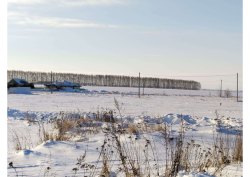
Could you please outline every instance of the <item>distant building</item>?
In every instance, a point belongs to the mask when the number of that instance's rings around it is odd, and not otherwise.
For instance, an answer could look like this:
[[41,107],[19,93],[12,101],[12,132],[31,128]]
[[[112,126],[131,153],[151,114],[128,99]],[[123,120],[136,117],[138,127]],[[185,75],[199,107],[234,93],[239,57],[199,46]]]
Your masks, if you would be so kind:
[[80,89],[80,84],[76,83],[73,83],[68,81],[64,81],[62,82],[55,82],[48,84],[44,84],[46,88],[48,88],[54,90],[64,90],[69,88],[72,89]]
[[7,85],[8,85],[8,89],[12,87],[25,87],[34,88],[34,84],[32,83],[28,83],[26,80],[22,79],[14,78],[10,80]]

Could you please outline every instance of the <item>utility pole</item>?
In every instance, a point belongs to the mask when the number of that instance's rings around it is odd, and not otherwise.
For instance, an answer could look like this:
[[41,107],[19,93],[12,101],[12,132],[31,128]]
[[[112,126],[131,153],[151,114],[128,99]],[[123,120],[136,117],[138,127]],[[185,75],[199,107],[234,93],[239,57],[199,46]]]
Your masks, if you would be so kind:
[[140,99],[140,71],[139,73],[139,88],[138,93]]
[[51,73],[51,95],[52,93],[52,85],[53,81],[52,74],[52,70]]
[[145,79],[143,77],[143,96],[144,94],[145,83]]
[[237,102],[239,102],[238,95],[238,72],[237,75]]
[[220,93],[220,97],[222,97],[222,81],[221,79],[221,84]]

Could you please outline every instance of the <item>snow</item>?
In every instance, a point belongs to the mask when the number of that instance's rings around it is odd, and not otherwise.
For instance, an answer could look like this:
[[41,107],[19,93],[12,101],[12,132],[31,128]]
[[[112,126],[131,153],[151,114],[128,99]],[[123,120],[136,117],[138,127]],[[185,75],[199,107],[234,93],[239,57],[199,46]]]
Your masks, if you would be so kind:
[[30,87],[12,87],[8,89],[8,93],[11,94],[31,94],[31,90]]
[[[163,93],[157,89],[146,90],[154,95],[145,95],[140,98],[137,95],[129,93],[135,91],[134,88],[113,88],[113,89],[93,87],[83,87],[89,90],[89,92],[55,92],[51,93],[47,91],[37,90],[32,91],[31,94],[8,94],[8,162],[12,162],[16,169],[8,167],[8,172],[9,176],[16,176],[16,170],[19,175],[34,176],[74,176],[74,169],[78,157],[83,154],[86,149],[87,152],[86,161],[92,164],[96,164],[99,154],[99,150],[104,140],[104,134],[100,132],[96,134],[90,134],[82,136],[76,136],[68,141],[51,141],[41,142],[39,135],[39,124],[36,122],[42,122],[48,131],[53,132],[54,128],[51,122],[62,117],[67,118],[72,118],[87,117],[91,119],[95,118],[97,111],[103,111],[106,109],[111,109],[115,110],[114,101],[115,97],[120,104],[122,117],[125,124],[135,124],[146,123],[152,126],[163,124],[172,125],[172,132],[177,132],[180,124],[184,124],[186,128],[186,135],[187,139],[192,139],[206,146],[212,143],[214,133],[219,132],[230,135],[235,134],[242,130],[242,102],[236,102],[236,98],[223,98],[217,97],[213,91],[164,90],[166,95],[159,95]],[[242,164],[231,164],[223,169],[221,173],[222,176],[242,176]],[[156,143],[157,150],[159,155],[163,149],[159,138],[159,134],[156,133],[146,134],[139,138],[138,144],[143,144],[144,138],[151,139]],[[177,176],[180,177],[212,177],[211,173],[207,172],[190,172],[180,171]],[[22,150],[16,151],[16,135],[18,134],[20,143],[25,146]],[[102,129],[106,128],[110,125],[100,122],[96,122],[96,125]],[[115,117],[121,118],[116,110]],[[220,119],[220,126],[218,126],[218,115]],[[159,156],[160,160],[164,161],[163,157]],[[78,176],[84,176],[80,172]],[[124,136],[123,141],[127,141]],[[114,177],[116,172],[113,172]],[[209,92],[213,95],[212,97]]]
[[176,114],[178,115],[171,114],[169,114],[163,117],[163,122],[165,122],[169,124],[180,124],[182,120],[186,122],[187,123],[191,124],[195,124],[196,122],[195,118],[194,120],[190,115],[184,115]]
[[161,116],[167,113],[174,113],[190,115],[214,117],[216,109],[220,115],[241,118],[242,116],[242,103],[236,102],[235,98],[206,97],[194,96],[170,96],[146,95],[139,98],[135,95],[107,94],[88,94],[84,93],[52,92],[54,93],[39,91],[32,91],[33,95],[16,95],[12,94],[8,95],[8,108],[17,109],[23,111],[55,112],[65,111],[66,112],[97,112],[98,110],[109,108],[114,109],[114,97],[118,100],[122,108],[122,114],[127,116],[144,115],[152,116],[154,117]]
[[191,172],[193,173],[188,173],[184,171],[182,171],[178,173],[177,177],[213,177],[213,176],[206,173],[197,173]]
[[[143,89],[145,95],[151,94],[156,95],[175,96],[192,96],[211,97],[218,97],[220,92],[220,90],[207,90],[203,89],[199,90],[188,90],[172,89],[152,88],[141,88],[141,94],[143,93]],[[103,87],[89,86],[84,86],[81,88],[84,88],[90,90],[95,90],[99,92],[102,90],[112,93],[130,94],[134,94],[137,95],[138,93],[138,88],[136,87],[107,87],[101,86]],[[236,91],[231,91],[232,95],[232,96],[236,97],[237,93]],[[242,97],[243,92],[241,91],[239,91],[239,97]],[[224,95],[224,91],[222,94]]]
[[21,85],[24,84],[28,83],[26,80],[17,78],[13,78],[17,83]]
[[79,86],[80,88],[80,85],[76,83],[74,83],[67,81],[62,81],[64,82],[55,81],[57,82],[53,82],[52,85],[64,87],[78,87]]
[[[61,84],[64,86],[81,86],[78,84],[67,81],[63,81]],[[60,85],[60,84],[59,83],[59,85]]]

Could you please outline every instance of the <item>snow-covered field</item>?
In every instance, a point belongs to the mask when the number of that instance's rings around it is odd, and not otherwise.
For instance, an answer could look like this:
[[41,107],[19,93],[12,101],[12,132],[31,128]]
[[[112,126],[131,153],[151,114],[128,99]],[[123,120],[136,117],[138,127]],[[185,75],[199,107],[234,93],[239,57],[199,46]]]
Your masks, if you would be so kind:
[[[100,149],[105,139],[105,135],[101,130],[108,126],[108,123],[98,122],[98,132],[90,134],[80,134],[67,141],[41,141],[41,127],[44,127],[46,131],[54,131],[54,126],[53,121],[63,116],[74,118],[82,117],[91,119],[95,117],[97,113],[107,110],[115,110],[114,116],[118,119],[122,118],[126,125],[135,125],[144,123],[150,126],[169,125],[177,133],[180,126],[183,122],[186,127],[185,134],[186,141],[193,140],[205,147],[212,145],[216,132],[231,137],[242,130],[242,102],[236,102],[236,97],[228,98],[222,98],[218,97],[218,91],[200,90],[201,91],[158,89],[145,89],[145,94],[139,98],[136,94],[137,88],[113,88],[83,87],[90,91],[72,92],[55,92],[51,93],[40,89],[34,91],[30,94],[8,94],[8,163],[13,162],[14,168],[8,166],[8,172],[9,176],[16,176],[16,174],[26,176],[79,176],[90,175],[85,171],[72,170],[77,167],[77,159],[86,152],[86,157],[85,162],[94,165],[96,169],[95,175],[101,170],[98,165],[99,161]],[[159,133],[153,131],[142,134],[137,143],[141,145],[148,139],[154,142],[154,146],[158,153],[157,158],[160,165],[165,159],[160,155],[164,151]],[[242,163],[232,163],[222,169],[218,175],[227,176],[242,176]],[[180,171],[178,176],[213,176],[208,172],[190,172]],[[112,173],[114,175],[120,176],[118,172],[114,170],[119,166],[117,161],[113,160]],[[118,101],[120,108],[120,113],[115,107],[114,98]],[[21,150],[17,150],[17,143],[22,145]],[[124,143],[128,137],[123,137]],[[152,173],[152,177],[157,175]],[[218,127],[218,118],[220,122]]]
[[[142,95],[144,89],[144,94],[160,95],[179,96],[199,96],[212,97],[216,96],[216,97],[220,95],[220,91],[218,90],[207,90],[203,89],[199,90],[184,90],[174,89],[150,88],[140,88],[141,93]],[[95,90],[100,92],[103,91],[113,92],[117,92],[125,94],[138,94],[138,91],[139,89],[135,87],[103,87],[89,86],[85,86],[81,88],[84,88],[90,90],[90,91]],[[235,91],[230,91],[233,97],[234,95],[234,98],[237,94],[237,92]],[[242,97],[242,91],[239,91],[239,97]],[[224,91],[222,93],[224,96]]]

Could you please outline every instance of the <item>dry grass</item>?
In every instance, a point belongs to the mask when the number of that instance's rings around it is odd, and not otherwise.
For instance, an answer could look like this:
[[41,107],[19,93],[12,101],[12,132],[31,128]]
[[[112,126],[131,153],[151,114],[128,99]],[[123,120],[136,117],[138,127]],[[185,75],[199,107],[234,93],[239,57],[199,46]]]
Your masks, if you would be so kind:
[[58,119],[56,122],[56,127],[54,128],[58,129],[59,133],[60,134],[64,134],[69,131],[73,128],[76,127],[77,123],[77,121],[68,119]]
[[239,162],[243,162],[243,141],[242,134],[238,134],[235,139],[234,143],[233,152],[233,161]]
[[28,135],[25,134],[24,136],[22,133],[22,135],[17,132],[16,130],[12,130],[12,139],[15,145],[15,150],[18,151],[27,149],[31,149],[33,146],[32,141],[31,143],[31,138],[29,132],[28,133],[27,131]]
[[[156,129],[161,132],[162,136],[161,136],[165,143],[164,147],[166,151],[160,154],[161,157],[165,156],[165,161],[164,165],[165,169],[163,174],[161,173],[162,176],[171,177],[177,175],[179,171],[184,170],[188,172],[192,171],[205,172],[213,169],[213,173],[215,176],[221,172],[224,167],[236,161],[242,161],[242,136],[238,135],[235,138],[233,143],[228,135],[217,134],[213,144],[209,147],[196,142],[193,140],[186,140],[185,133],[185,126],[181,123],[178,136],[173,136],[171,130],[171,126],[164,125],[157,126]],[[101,162],[102,173],[103,177],[108,175],[112,166],[112,161],[115,159],[121,163],[117,170],[119,174],[127,177],[150,176],[160,176],[159,169],[163,167],[158,161],[159,153],[157,156],[157,148],[152,140],[146,139],[145,140],[144,148],[138,150],[138,145],[137,140],[130,137],[126,140],[121,141],[121,137],[125,137],[126,134],[142,134],[152,132],[150,128],[149,132],[145,132],[145,129],[140,128],[136,125],[130,125],[127,129],[123,130],[120,126],[116,126],[113,123],[112,128],[107,129],[106,134],[106,138],[102,147],[104,150],[100,152],[101,156],[104,157]],[[113,154],[109,152],[113,150]]]
[[[105,139],[101,148],[99,157],[96,165],[90,165],[85,162],[86,152],[77,161],[77,167],[72,169],[76,175],[82,169],[87,176],[95,176],[97,175],[106,177],[110,176],[114,167],[114,162],[116,162],[116,174],[119,176],[133,177],[154,176],[163,176],[170,177],[177,176],[178,172],[182,170],[188,172],[192,171],[205,172],[212,168],[214,169],[212,173],[216,176],[225,166],[235,162],[243,162],[242,134],[234,136],[224,135],[220,133],[216,134],[212,145],[208,147],[201,143],[186,139],[185,132],[185,124],[181,122],[178,133],[173,134],[172,127],[165,124],[159,124],[154,126],[150,126],[145,123],[135,124],[129,124],[127,128],[120,122],[114,119],[114,110],[99,112],[96,117],[91,119],[87,118],[69,119],[64,118],[58,119],[54,122],[54,127],[57,131],[56,134],[45,129],[44,123],[39,122],[39,134],[41,141],[53,140],[62,141],[66,141],[70,139],[73,131],[78,134],[85,132],[91,127],[94,129],[100,129],[100,127],[96,126],[94,121],[100,121],[105,122],[110,126],[104,130]],[[159,132],[159,138],[163,144],[163,148],[160,155],[157,151],[159,147],[156,147],[154,139],[148,139],[142,135],[149,135],[153,132]],[[24,148],[21,143],[20,139],[15,133],[16,149],[20,150]],[[217,110],[215,113],[218,120],[218,126],[220,125],[219,116]],[[158,158],[165,159],[160,162]],[[141,135],[140,142],[138,139]]]
[[55,135],[54,133],[47,130],[44,125],[44,122],[40,121],[41,122],[38,122],[39,129],[38,130],[39,134],[38,132],[39,135],[40,143],[45,142],[49,140],[53,140],[55,139]]
[[128,128],[126,130],[127,133],[132,134],[138,134],[140,130],[139,130],[138,126],[134,124],[130,124],[129,126],[128,124]]
[[56,134],[55,140],[60,141],[66,141],[70,139],[70,135],[66,134],[70,131],[77,126],[77,121],[68,119],[58,119],[55,123],[55,129],[59,130],[58,131],[57,136]]
[[[203,145],[192,140],[186,140],[185,133],[185,127],[182,121],[180,125],[178,135],[173,136],[172,127],[165,124],[159,124],[154,126],[150,126],[145,123],[135,124],[129,124],[127,128],[125,128],[118,122],[114,120],[114,111],[104,111],[106,112],[99,113],[99,115],[95,120],[101,120],[108,123],[110,126],[104,131],[105,139],[101,149],[99,159],[96,161],[101,163],[94,167],[90,165],[82,165],[72,169],[76,175],[81,170],[89,170],[87,174],[90,176],[98,175],[103,176],[110,176],[114,167],[114,161],[119,162],[116,173],[127,177],[156,176],[160,175],[160,169],[164,169],[161,175],[168,177],[176,176],[180,170],[184,170],[188,172],[192,171],[205,172],[214,169],[212,173],[216,176],[222,171],[225,166],[235,162],[243,162],[242,138],[241,134],[234,137],[229,135],[224,135],[220,133],[216,134],[213,144],[208,148]],[[50,139],[64,141],[70,138],[69,133],[74,131],[78,128],[94,125],[94,119],[82,118],[77,119],[58,119],[55,123],[55,128],[59,133],[53,135],[47,132],[42,123],[41,126],[42,137],[44,141]],[[158,160],[159,156],[158,152],[153,140],[145,139],[144,144],[138,143],[137,136],[139,137],[140,135],[153,133],[151,132],[160,132],[161,138],[163,140],[165,150],[160,155],[161,157],[165,157],[165,162],[160,164]],[[220,119],[218,113],[216,110],[216,118]],[[130,138],[133,134],[137,138]],[[127,135],[131,135],[126,139]],[[97,168],[102,170],[96,170]],[[139,146],[143,149],[138,148]],[[232,137],[234,141],[232,142]],[[125,138],[125,140],[120,140]]]
[[13,134],[13,139],[15,146],[15,150],[17,151],[25,149],[23,146],[21,142],[20,137],[17,133],[16,131],[11,131],[13,132],[12,136]]

